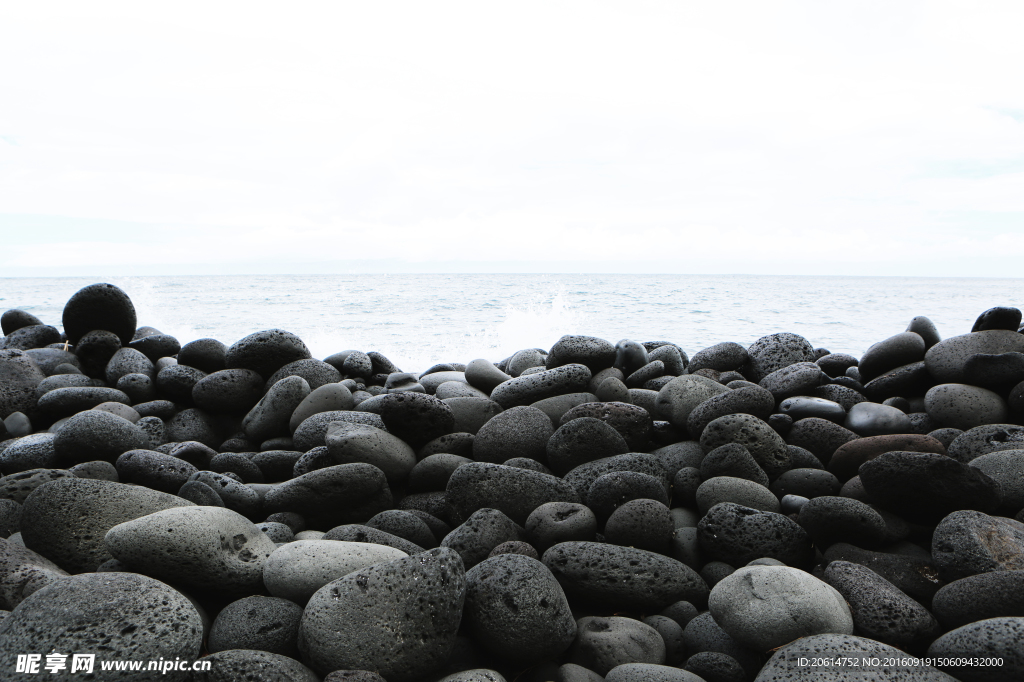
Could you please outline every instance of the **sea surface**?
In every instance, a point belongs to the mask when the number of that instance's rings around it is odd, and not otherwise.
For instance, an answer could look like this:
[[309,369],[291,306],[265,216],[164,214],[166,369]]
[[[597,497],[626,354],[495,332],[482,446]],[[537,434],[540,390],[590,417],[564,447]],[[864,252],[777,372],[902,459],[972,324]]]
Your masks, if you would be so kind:
[[[621,339],[674,341],[690,354],[724,340],[748,345],[763,335],[784,331],[800,334],[816,346],[859,356],[873,343],[905,330],[912,317],[924,314],[936,324],[943,337],[969,332],[978,314],[997,305],[1021,307],[1024,296],[1024,279],[697,275],[498,274],[383,274],[379,275],[266,275],[125,277],[105,280],[124,289],[134,301],[140,325],[152,326],[185,342],[210,336],[228,344],[256,331],[278,327],[299,335],[318,359],[345,349],[379,350],[405,371],[422,371],[437,362],[465,362],[482,357],[496,362],[525,347],[549,348],[564,334],[594,335],[615,343]],[[22,308],[60,329],[62,308],[73,292],[100,279],[70,278],[0,278],[0,309]]]

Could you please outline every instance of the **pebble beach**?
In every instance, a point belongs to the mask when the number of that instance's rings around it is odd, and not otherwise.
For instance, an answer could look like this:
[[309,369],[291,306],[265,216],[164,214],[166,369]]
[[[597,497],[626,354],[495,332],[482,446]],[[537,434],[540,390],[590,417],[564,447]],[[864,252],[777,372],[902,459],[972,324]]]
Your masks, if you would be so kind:
[[[871,680],[993,682],[1024,680],[1024,340],[1020,309],[1001,305],[980,311],[973,325],[944,338],[923,310],[859,355],[833,351],[791,332],[685,347],[670,339],[606,339],[567,332],[549,348],[522,348],[505,358],[439,358],[425,371],[407,372],[374,348],[337,349],[317,360],[299,335],[272,327],[235,341],[204,338],[184,342],[140,320],[130,296],[114,284],[87,285],[68,299],[58,321],[12,307],[0,320],[0,679],[354,682],[754,682]],[[164,670],[101,670],[102,661],[184,661]],[[75,654],[95,657],[94,671],[44,665]]]

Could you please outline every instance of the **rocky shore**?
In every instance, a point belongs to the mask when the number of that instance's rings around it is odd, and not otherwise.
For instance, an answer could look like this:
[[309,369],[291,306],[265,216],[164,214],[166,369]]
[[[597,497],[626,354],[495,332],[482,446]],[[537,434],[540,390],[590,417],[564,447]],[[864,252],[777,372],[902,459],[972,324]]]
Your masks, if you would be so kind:
[[[33,653],[46,679],[349,682],[600,682],[751,682],[871,680],[994,682],[1024,679],[1024,337],[1019,309],[1000,306],[981,313],[972,329],[944,339],[925,316],[855,357],[817,348],[796,333],[771,333],[747,347],[729,341],[687,350],[671,342],[564,336],[549,349],[526,348],[498,362],[466,358],[409,374],[373,350],[344,350],[318,361],[295,334],[271,328],[228,345],[212,338],[185,343],[139,323],[131,299],[114,285],[96,284],[76,292],[64,309],[61,329],[13,308],[0,323],[0,679],[34,679],[25,658]],[[209,670],[101,671],[100,661],[207,661]],[[71,671],[72,654],[95,654],[94,672]],[[69,659],[64,668],[43,669],[54,653]]]

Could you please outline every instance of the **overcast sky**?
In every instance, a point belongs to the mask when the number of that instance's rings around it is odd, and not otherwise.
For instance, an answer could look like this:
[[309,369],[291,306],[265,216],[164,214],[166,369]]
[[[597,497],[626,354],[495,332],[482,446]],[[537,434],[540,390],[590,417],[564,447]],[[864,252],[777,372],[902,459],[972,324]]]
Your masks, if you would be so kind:
[[1010,2],[836,2],[642,2],[381,2],[225,3],[2,2],[0,34],[0,276],[165,274],[242,272],[467,271],[766,273],[1021,276],[1024,236],[1024,3]]

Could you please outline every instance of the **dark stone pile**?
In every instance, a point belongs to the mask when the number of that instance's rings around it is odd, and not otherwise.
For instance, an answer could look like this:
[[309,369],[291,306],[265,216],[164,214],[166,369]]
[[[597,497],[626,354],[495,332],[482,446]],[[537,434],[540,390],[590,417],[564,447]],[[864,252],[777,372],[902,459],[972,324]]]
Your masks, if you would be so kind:
[[[380,353],[347,350],[318,361],[296,335],[274,328],[226,345],[211,338],[186,343],[139,324],[129,296],[113,285],[97,284],[75,293],[63,312],[63,332],[18,309],[3,313],[0,368],[0,583],[0,677],[13,679],[18,654],[95,653],[100,660],[207,658],[211,672],[96,673],[92,679],[381,681],[729,682],[791,680],[1020,680],[1024,678],[1024,344],[1017,308],[995,308],[982,314],[971,332],[943,340],[927,317],[869,348],[860,359],[819,349],[791,332],[764,336],[748,348],[726,341],[689,355],[673,343],[563,336],[550,350],[524,349],[503,360],[437,364],[423,373],[404,373]],[[1001,665],[864,667],[816,666],[803,659],[909,656],[1001,658]],[[66,670],[47,679],[91,679]]]

